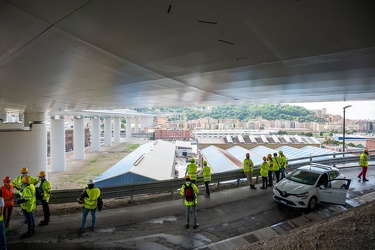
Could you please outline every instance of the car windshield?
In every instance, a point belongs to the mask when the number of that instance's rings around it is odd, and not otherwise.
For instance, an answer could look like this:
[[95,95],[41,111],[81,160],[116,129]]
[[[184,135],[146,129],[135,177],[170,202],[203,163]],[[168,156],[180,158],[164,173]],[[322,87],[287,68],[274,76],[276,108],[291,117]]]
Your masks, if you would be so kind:
[[314,185],[316,182],[320,174],[307,171],[297,169],[288,176],[287,179],[300,183],[306,184],[309,185]]

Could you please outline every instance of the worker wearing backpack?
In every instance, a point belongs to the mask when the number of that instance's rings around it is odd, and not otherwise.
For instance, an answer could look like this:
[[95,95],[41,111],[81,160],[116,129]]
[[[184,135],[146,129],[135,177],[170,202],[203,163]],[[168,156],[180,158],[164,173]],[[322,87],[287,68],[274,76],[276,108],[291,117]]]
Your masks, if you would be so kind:
[[190,224],[190,208],[192,209],[194,224],[193,228],[195,229],[198,228],[197,218],[196,211],[196,205],[198,202],[198,195],[199,191],[197,187],[194,183],[191,183],[190,176],[186,175],[188,176],[185,176],[185,181],[186,183],[182,185],[180,193],[184,198],[184,202],[186,206],[186,228],[189,228]]

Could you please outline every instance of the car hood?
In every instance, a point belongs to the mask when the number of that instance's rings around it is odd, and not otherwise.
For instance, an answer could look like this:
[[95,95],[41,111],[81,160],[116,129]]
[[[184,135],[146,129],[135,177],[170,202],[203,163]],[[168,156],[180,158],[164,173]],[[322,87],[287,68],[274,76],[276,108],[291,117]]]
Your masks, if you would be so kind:
[[275,187],[281,191],[284,191],[291,194],[300,194],[308,191],[312,189],[315,186],[303,184],[286,179],[283,179],[283,180],[276,184]]

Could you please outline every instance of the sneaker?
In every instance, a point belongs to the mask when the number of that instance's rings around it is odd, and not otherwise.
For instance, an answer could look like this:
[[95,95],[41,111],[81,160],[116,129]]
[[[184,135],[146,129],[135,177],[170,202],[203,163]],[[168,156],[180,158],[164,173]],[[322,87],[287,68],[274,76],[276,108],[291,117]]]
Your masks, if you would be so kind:
[[185,227],[188,228],[189,228],[189,224],[186,224]]
[[93,231],[95,230],[95,226],[91,226],[90,228],[92,232]]
[[80,226],[79,231],[84,231],[84,229],[85,228],[81,227]]
[[250,187],[251,189],[255,189],[257,188],[253,185],[251,185]]
[[267,189],[264,187],[259,187],[262,189]]
[[198,228],[199,225],[197,224],[193,226],[193,230],[194,229]]
[[368,179],[364,178],[363,179],[364,183],[366,181],[370,181]]
[[49,224],[48,222],[42,221],[39,223],[39,226],[45,226]]
[[361,176],[358,176],[359,179],[361,179]]
[[25,234],[21,235],[21,239],[32,237],[32,233],[26,232]]

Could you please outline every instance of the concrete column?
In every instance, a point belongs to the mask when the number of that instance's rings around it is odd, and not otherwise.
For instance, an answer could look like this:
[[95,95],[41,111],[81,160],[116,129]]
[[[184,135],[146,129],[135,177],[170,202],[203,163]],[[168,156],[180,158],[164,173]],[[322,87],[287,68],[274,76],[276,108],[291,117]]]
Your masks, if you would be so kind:
[[65,126],[64,119],[62,118],[60,119],[51,119],[50,123],[51,127],[50,131],[50,135],[51,167],[51,172],[57,172],[66,171],[66,167],[65,146]]
[[85,143],[84,124],[84,118],[80,117],[74,117],[73,135],[74,139],[74,159],[77,160],[84,160],[85,158]]
[[92,150],[94,152],[100,152],[100,119],[97,117],[93,117],[92,120],[91,136]]
[[126,117],[126,138],[131,138],[131,133],[132,135],[131,128],[131,117],[127,116],[129,117]]
[[135,133],[139,133],[139,120],[138,122],[139,117],[137,116],[134,117],[134,122],[135,130],[134,131]]
[[104,122],[104,145],[107,146],[112,146],[112,118],[110,117],[105,117]]
[[145,119],[146,118],[142,117],[140,119],[140,131],[143,132],[144,132]]
[[30,175],[35,176],[41,171],[47,171],[47,136],[46,125],[41,123],[42,124],[33,124],[32,130],[28,131],[23,130],[3,131],[0,134],[0,175],[2,179],[5,176],[9,176],[13,178],[20,175],[20,169],[23,167],[28,167]]
[[114,143],[116,144],[120,144],[120,118],[115,116],[113,125],[114,129],[113,127],[114,132],[113,133],[114,139]]

